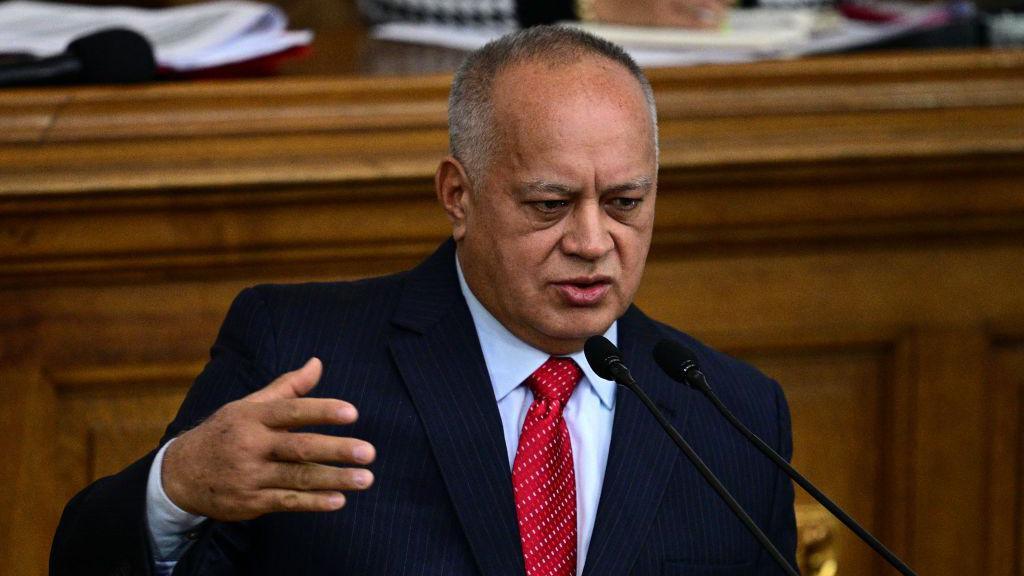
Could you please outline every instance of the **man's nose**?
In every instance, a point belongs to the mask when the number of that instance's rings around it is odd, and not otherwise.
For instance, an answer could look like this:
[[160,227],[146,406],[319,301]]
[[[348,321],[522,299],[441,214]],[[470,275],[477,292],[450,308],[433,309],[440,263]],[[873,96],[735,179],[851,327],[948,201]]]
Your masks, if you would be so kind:
[[582,202],[577,205],[571,217],[562,240],[563,250],[568,254],[592,261],[600,259],[612,250],[614,246],[614,241],[607,226],[607,216],[598,202]]

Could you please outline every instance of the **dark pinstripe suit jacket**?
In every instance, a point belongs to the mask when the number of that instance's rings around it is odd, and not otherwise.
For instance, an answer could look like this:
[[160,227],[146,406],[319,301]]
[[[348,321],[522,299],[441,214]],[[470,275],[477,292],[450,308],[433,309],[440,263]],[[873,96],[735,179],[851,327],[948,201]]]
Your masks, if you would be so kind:
[[[360,409],[360,422],[347,428],[323,427],[320,431],[363,438],[378,447],[374,488],[351,496],[347,506],[336,513],[276,513],[243,523],[207,522],[175,574],[524,575],[510,476],[500,419],[472,321],[457,283],[451,240],[419,267],[402,274],[356,282],[257,287],[243,291],[233,304],[212,351],[212,358],[191,389],[164,440],[196,424],[226,402],[242,397],[315,355],[323,360],[324,375],[312,395],[347,399]],[[634,396],[619,389],[609,459],[586,568],[586,575],[706,575],[777,574],[771,560],[688,463]],[[632,306],[620,320],[619,341],[626,361],[640,382],[791,562],[795,548],[792,485],[734,432],[703,398],[666,378],[652,361],[651,348],[662,337],[674,338],[695,350],[710,381],[741,420],[788,457],[792,450],[788,410],[778,385],[757,371],[651,319]],[[152,453],[119,474],[95,482],[67,504],[50,556],[52,574],[148,572],[143,498]]]

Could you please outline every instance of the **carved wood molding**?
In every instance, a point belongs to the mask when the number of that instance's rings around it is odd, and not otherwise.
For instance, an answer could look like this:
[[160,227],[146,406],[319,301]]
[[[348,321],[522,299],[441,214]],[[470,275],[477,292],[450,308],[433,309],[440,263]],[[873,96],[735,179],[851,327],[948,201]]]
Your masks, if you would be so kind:
[[[64,90],[14,90],[0,93],[0,188],[5,196],[174,189],[266,186],[275,183],[328,183],[428,179],[445,145],[445,105],[449,76],[439,75],[412,78],[352,79],[288,79],[155,85],[133,88],[84,88]],[[1009,51],[887,57],[869,56],[651,71],[661,113],[665,170],[670,171],[718,163],[795,162],[857,158],[932,157],[997,154],[1021,155],[1021,120],[1013,113],[1024,108],[1024,53]]]
[[[449,231],[426,180],[348,188],[298,184],[247,190],[215,189],[0,201],[0,286],[29,286],[86,282],[159,273],[191,277],[250,271],[258,267],[281,270],[329,264],[356,268],[371,263],[407,264],[427,254]],[[956,162],[892,162],[859,172],[848,163],[825,166],[767,166],[685,173],[668,171],[662,176],[653,257],[681,249],[693,253],[755,246],[761,250],[773,247],[875,242],[1011,242],[1024,237],[1024,164],[997,157],[967,168]]]
[[[197,277],[226,270],[293,269],[330,263],[409,262],[428,252],[447,232],[447,224],[433,200],[432,173],[445,150],[448,75],[405,78],[311,78],[160,84],[129,88],[0,91],[0,260],[0,286],[10,287],[142,278],[154,272]],[[885,241],[1004,241],[1024,235],[1024,51],[844,57],[651,71],[660,109],[662,153],[656,247],[706,251],[731,247]]]
[[97,366],[72,366],[45,371],[45,379],[58,394],[106,389],[113,389],[125,392],[139,388],[154,387],[188,387],[202,369],[204,362],[179,362],[173,363],[122,364],[114,366],[107,365]]

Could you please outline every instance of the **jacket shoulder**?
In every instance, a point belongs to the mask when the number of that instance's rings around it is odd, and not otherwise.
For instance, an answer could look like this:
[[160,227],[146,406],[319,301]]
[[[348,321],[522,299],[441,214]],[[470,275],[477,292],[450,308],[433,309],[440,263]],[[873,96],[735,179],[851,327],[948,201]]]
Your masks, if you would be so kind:
[[709,384],[722,402],[744,423],[788,458],[791,451],[791,425],[788,403],[783,390],[778,382],[747,362],[715,349],[692,336],[663,323],[651,320],[653,330],[659,333],[658,337],[672,340],[694,352],[699,365]]
[[664,323],[644,316],[645,320],[649,322],[658,339],[669,339],[691,350],[696,356],[701,369],[711,382],[712,386],[719,390],[726,385],[730,388],[744,388],[752,386],[782,396],[782,390],[776,381],[751,364],[712,347],[689,334]]
[[303,304],[335,305],[342,304],[357,304],[362,301],[373,302],[385,301],[398,295],[404,278],[408,272],[403,272],[389,275],[346,281],[313,282],[286,284],[262,284],[246,289],[254,293],[272,310]]
[[354,321],[374,323],[390,317],[399,299],[405,273],[348,281],[316,282],[289,284],[262,284],[245,289],[237,298],[255,301],[257,306],[263,307],[276,334],[292,332],[289,328],[303,326],[308,329],[311,325],[336,326],[348,325]]

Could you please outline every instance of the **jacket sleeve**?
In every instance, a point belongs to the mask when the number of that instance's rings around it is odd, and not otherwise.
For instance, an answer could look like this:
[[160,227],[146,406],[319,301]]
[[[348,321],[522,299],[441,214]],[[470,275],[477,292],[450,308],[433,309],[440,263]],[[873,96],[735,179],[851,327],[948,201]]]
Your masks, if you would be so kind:
[[[146,483],[157,449],[118,473],[95,481],[71,499],[65,508],[51,546],[49,573],[53,576],[73,575],[151,575],[151,562],[146,515]],[[243,291],[233,302],[212,349],[210,360],[189,391],[176,417],[168,427],[160,445],[201,422],[221,406],[242,397],[272,381],[276,372],[275,332],[267,308],[257,289],[251,288]]]
[[[796,556],[797,536],[794,503],[794,485],[785,472],[780,469],[776,472],[770,524],[765,528],[766,535],[793,567],[797,568]],[[792,460],[793,448],[790,412],[784,395],[780,386],[775,381],[771,382],[776,391],[777,437],[773,443],[773,448],[788,462]],[[767,552],[762,551],[759,557],[757,574],[765,576],[776,576],[784,573]]]

